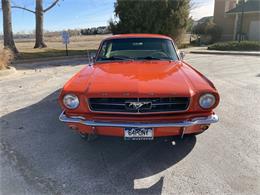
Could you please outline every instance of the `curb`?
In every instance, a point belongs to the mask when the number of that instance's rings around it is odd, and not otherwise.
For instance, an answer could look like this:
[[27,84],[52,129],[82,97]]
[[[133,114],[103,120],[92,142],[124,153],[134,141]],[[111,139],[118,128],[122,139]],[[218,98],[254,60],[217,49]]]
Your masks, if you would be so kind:
[[260,52],[240,52],[232,51],[228,52],[218,51],[191,51],[188,53],[199,54],[207,54],[211,55],[209,54],[218,55],[237,55],[252,56],[260,56]]
[[0,76],[7,76],[11,74],[16,72],[16,68],[14,67],[8,67],[7,69],[1,70],[0,71]]

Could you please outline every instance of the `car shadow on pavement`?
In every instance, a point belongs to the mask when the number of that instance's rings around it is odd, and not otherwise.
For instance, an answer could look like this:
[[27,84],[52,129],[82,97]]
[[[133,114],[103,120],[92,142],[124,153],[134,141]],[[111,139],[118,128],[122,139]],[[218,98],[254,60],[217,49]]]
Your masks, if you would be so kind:
[[[131,142],[125,142],[122,138],[108,137],[101,137],[94,142],[89,143],[81,139],[76,133],[72,131],[64,124],[57,119],[61,111],[57,102],[58,90],[35,104],[13,112],[1,117],[0,121],[1,133],[1,149],[8,158],[14,170],[18,170],[30,187],[36,188],[39,192],[61,194],[67,193],[80,194],[84,193],[93,194],[109,194],[124,193],[139,194],[137,193],[157,194],[161,193],[167,175],[173,174],[170,168],[187,156],[195,146],[196,140],[195,136],[190,136],[183,139],[174,138],[176,145],[172,145],[172,140],[158,139],[153,141]],[[174,189],[174,182],[171,187]]]

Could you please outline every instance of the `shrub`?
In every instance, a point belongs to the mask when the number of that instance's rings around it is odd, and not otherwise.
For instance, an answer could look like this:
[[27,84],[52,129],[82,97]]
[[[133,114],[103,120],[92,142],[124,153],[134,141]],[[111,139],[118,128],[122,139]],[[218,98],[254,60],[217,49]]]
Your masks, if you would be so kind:
[[14,57],[13,52],[9,49],[0,49],[0,70],[8,68],[8,67],[13,59]]
[[217,25],[213,22],[212,18],[209,18],[202,23],[198,24],[197,25],[193,27],[193,29],[192,33],[197,35],[199,36],[203,35],[203,37],[205,37],[209,36],[210,38],[209,40],[205,40],[203,41],[207,44],[214,43],[220,40],[222,33],[222,29]]
[[240,42],[231,41],[233,42],[230,42],[216,43],[208,47],[208,50],[214,50],[231,51],[260,51],[260,42],[254,41],[243,41],[239,43]]
[[211,22],[209,23],[208,23],[205,29],[206,34],[211,36],[211,43],[214,43],[220,40],[221,38],[222,33],[222,29],[219,26],[212,22]]

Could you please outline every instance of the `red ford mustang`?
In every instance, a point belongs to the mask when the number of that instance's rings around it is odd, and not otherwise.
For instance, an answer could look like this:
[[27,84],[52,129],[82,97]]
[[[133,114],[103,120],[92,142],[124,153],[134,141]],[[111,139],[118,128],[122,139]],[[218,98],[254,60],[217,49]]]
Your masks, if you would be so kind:
[[155,137],[180,135],[189,134],[198,134],[208,129],[209,125],[218,121],[218,116],[212,111],[219,104],[219,95],[213,84],[204,76],[188,64],[183,61],[183,54],[179,52],[172,39],[168,36],[148,34],[128,34],[126,35],[118,35],[107,38],[102,41],[93,63],[86,66],[69,80],[63,88],[59,98],[59,101],[63,111],[59,119],[67,124],[73,129],[77,130],[82,136],[95,135],[118,136],[123,137],[127,140],[150,140]]

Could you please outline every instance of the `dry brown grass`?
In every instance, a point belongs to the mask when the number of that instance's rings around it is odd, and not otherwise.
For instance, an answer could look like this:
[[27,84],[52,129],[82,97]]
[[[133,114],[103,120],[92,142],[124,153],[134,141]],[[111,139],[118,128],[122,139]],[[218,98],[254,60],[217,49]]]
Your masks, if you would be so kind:
[[0,70],[2,70],[8,68],[8,67],[13,59],[14,57],[13,52],[9,49],[0,49]]
[[[47,37],[46,36],[45,41],[48,47],[47,48],[39,49],[33,49],[34,45],[34,39],[16,40],[15,41],[17,47],[20,53],[21,52],[33,52],[31,53],[43,51],[51,49],[52,50],[64,50],[65,46],[62,42],[62,38],[60,37]],[[111,35],[90,35],[88,36],[76,36],[70,37],[70,42],[68,46],[69,50],[90,50],[97,49],[102,39],[106,38],[107,37]]]
[[[62,42],[62,40],[60,36],[57,36],[53,37],[46,37],[45,40],[48,47],[46,48],[38,49],[34,49],[34,39],[25,39],[15,40],[16,46],[19,51],[19,54],[18,59],[27,59],[44,58],[60,56],[65,56],[66,54],[65,50],[65,46]],[[112,35],[91,35],[87,36],[74,36],[70,37],[70,43],[68,46],[69,51],[69,55],[85,55],[87,54],[87,50],[96,50],[100,44],[101,40]],[[0,45],[3,44],[2,40],[1,42],[0,40]]]

